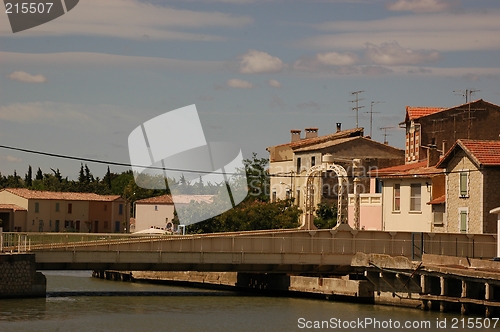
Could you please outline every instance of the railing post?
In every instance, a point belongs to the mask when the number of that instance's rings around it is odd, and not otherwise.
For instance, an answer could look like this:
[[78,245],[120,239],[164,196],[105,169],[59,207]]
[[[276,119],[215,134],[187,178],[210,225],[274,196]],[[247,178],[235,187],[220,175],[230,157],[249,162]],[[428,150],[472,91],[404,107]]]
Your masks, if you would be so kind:
[[3,251],[3,227],[0,227],[0,253],[4,252]]

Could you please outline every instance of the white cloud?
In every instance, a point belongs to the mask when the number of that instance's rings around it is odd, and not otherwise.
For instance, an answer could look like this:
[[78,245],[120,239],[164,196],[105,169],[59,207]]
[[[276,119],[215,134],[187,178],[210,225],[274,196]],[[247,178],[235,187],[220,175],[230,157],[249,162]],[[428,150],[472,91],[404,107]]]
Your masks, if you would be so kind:
[[326,70],[330,67],[347,67],[355,65],[359,60],[357,55],[353,53],[349,52],[342,53],[336,52],[325,52],[323,53],[318,53],[313,57],[304,57],[298,60],[294,64],[294,69],[305,71],[317,71]]
[[22,159],[9,155],[5,156],[5,158],[6,162],[14,163],[19,163],[23,161]]
[[[162,6],[145,3],[138,0],[87,0],[80,1],[77,7],[67,14],[47,23],[15,35],[15,37],[49,35],[82,35],[105,36],[136,39],[146,38],[161,40],[220,41],[223,37],[207,34],[205,30],[212,27],[236,28],[245,26],[253,22],[252,17],[236,15],[213,11],[209,12],[176,9],[171,7]],[[191,31],[181,31],[187,28]],[[7,23],[3,22],[2,27]]]
[[282,84],[278,81],[274,79],[272,79],[268,81],[268,84],[273,87],[277,88],[281,88],[282,86]]
[[245,54],[240,57],[240,72],[245,74],[264,73],[270,73],[277,72],[281,71],[284,67],[284,63],[279,58],[272,56],[265,52],[254,50],[250,50]]
[[434,50],[418,50],[406,49],[402,47],[396,42],[384,43],[379,46],[372,44],[367,44],[366,55],[367,59],[372,63],[380,65],[386,65],[390,66],[395,65],[416,65],[428,62],[434,62],[440,59],[440,53]]
[[202,72],[207,71],[222,70],[226,64],[225,62],[184,60],[167,58],[132,56],[99,53],[81,52],[41,53],[22,53],[0,52],[0,66],[13,65],[22,65],[26,67],[58,69],[65,68],[77,69],[100,68],[114,68],[118,67],[129,68],[149,68],[156,69],[167,68],[173,70],[191,71]]
[[229,87],[234,88],[245,89],[249,89],[253,88],[253,84],[247,81],[239,79],[231,79],[227,81],[226,85]]
[[484,12],[440,13],[432,14],[400,15],[378,20],[360,21],[355,20],[347,21],[333,21],[321,23],[315,26],[319,30],[326,33],[306,38],[299,42],[299,46],[309,49],[313,48],[323,50],[363,50],[366,43],[379,44],[396,41],[401,45],[415,49],[435,49],[440,52],[451,51],[465,51],[496,50],[500,49],[500,10],[492,9]]
[[325,65],[336,66],[348,66],[356,64],[358,60],[357,54],[349,53],[327,52],[325,53],[318,53],[316,56],[317,61],[321,64]]
[[26,72],[22,71],[15,71],[9,75],[9,78],[16,81],[27,83],[43,83],[47,81],[46,77],[40,74],[38,75],[32,75]]
[[75,104],[67,103],[45,101],[47,102],[37,102],[15,103],[4,106],[0,106],[0,121],[7,121],[24,124],[34,123],[42,125],[46,125],[86,130],[91,127],[92,130],[109,131],[110,128],[137,121],[136,117],[127,115],[121,106],[100,104],[96,105]]
[[416,13],[424,13],[445,11],[450,10],[456,3],[456,1],[442,0],[398,0],[394,2],[386,5],[387,9],[393,11],[408,11]]

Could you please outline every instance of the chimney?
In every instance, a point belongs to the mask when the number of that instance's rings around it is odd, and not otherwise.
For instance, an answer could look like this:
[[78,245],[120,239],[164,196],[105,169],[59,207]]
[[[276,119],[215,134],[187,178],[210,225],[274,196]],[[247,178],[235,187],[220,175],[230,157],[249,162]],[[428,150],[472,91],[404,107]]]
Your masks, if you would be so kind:
[[447,152],[446,147],[447,140],[442,140],[442,155],[443,157],[446,153]]
[[306,139],[310,138],[314,138],[318,137],[318,128],[305,128],[306,135],[305,137]]
[[297,130],[293,129],[289,132],[291,132],[291,142],[295,142],[301,140],[301,130]]
[[343,124],[339,123],[336,123],[336,125],[337,131],[335,132],[340,132],[341,130],[341,125]]
[[427,167],[431,167],[436,165],[439,162],[440,158],[440,152],[434,147],[428,147],[427,150]]

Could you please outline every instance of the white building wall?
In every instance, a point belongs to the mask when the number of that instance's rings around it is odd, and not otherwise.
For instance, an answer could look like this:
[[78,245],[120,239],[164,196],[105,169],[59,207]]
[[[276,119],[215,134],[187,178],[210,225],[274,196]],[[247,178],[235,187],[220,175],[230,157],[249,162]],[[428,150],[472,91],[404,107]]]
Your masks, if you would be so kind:
[[174,214],[174,204],[144,204],[136,203],[135,210],[135,232],[151,228],[152,227],[165,228],[167,221],[172,221]]
[[[383,198],[383,223],[385,231],[401,231],[424,232],[430,232],[432,223],[432,206],[425,204],[431,200],[431,186],[425,183],[431,183],[430,179],[420,178],[413,178],[411,179],[383,179],[383,188],[382,192]],[[421,209],[419,212],[415,211],[410,211],[410,200],[411,184],[420,184],[421,190]],[[393,211],[394,191],[394,184],[400,184],[401,192],[400,211]]]

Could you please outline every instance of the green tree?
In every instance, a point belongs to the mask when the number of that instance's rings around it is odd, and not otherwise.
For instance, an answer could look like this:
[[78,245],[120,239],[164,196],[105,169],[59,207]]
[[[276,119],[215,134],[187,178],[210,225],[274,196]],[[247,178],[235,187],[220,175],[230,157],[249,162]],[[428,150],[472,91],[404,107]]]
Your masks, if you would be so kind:
[[317,205],[317,209],[315,210],[316,214],[314,221],[315,226],[319,229],[331,229],[337,225],[337,209],[335,205],[336,204],[321,203]]
[[40,168],[39,166],[38,168],[35,179],[38,180],[43,180],[43,174],[41,169]]
[[245,168],[248,184],[248,194],[247,198],[252,200],[256,199],[265,202],[269,201],[269,196],[270,178],[267,169],[269,160],[265,158],[258,158],[256,153],[253,153],[251,159],[246,159],[242,162],[244,162]]
[[32,186],[32,168],[30,164],[28,170],[28,171],[25,177],[25,183],[28,188],[31,188]]

